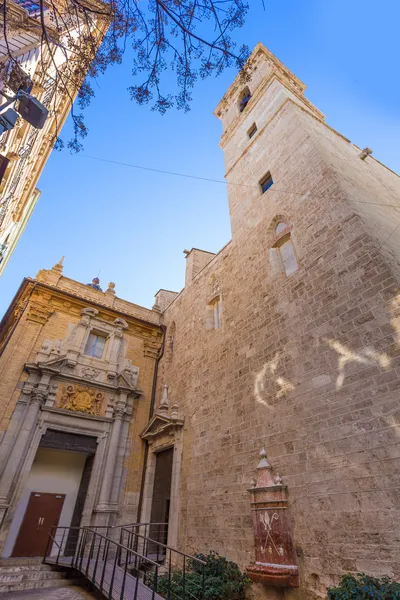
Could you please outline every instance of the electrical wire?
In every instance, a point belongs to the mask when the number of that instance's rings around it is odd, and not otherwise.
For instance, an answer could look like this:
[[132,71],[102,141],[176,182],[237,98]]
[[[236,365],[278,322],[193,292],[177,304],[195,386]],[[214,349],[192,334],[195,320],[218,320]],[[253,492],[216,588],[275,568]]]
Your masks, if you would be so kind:
[[[166,170],[143,166],[105,158],[97,157],[85,154],[80,155],[87,159],[103,162],[150,172],[152,172],[180,177],[227,185],[249,188],[254,189],[259,189],[259,186],[245,184],[199,176]],[[320,195],[307,192],[301,193],[273,186],[268,189],[268,193],[271,191],[276,193],[280,192],[296,196],[329,199],[327,198],[335,199],[335,197],[322,194]],[[396,208],[400,210],[400,204],[388,204],[353,200],[353,202],[363,204],[381,206],[389,208]]]

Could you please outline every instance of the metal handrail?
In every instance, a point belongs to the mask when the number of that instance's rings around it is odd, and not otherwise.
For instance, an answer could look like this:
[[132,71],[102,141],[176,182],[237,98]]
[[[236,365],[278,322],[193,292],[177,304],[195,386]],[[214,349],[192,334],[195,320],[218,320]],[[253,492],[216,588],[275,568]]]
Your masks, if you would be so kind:
[[146,540],[149,542],[154,543],[168,550],[170,550],[176,553],[189,559],[197,562],[203,565],[204,567],[207,563],[204,561],[198,558],[191,555],[178,550],[151,538],[142,535],[135,532],[132,532],[125,528],[121,528],[125,531],[130,534],[132,533],[136,536]]
[[128,551],[145,560],[153,565],[158,567],[160,565],[154,561],[124,545],[109,538],[101,534],[96,532],[92,527],[86,527],[82,529],[84,529],[91,532],[100,537],[107,540],[112,543],[123,549]]
[[[66,566],[79,570],[106,598],[123,600],[126,586],[129,585],[129,599],[134,600],[142,600],[144,596],[151,600],[160,600],[159,585],[166,600],[170,600],[175,597],[180,600],[204,600],[206,562],[132,530],[142,525],[168,525],[165,523],[137,523],[126,526],[115,526],[122,530],[119,543],[108,536],[108,526],[68,527],[67,526],[53,527],[50,530],[43,562],[50,564]],[[194,594],[192,589],[186,587],[186,576],[192,569],[196,569],[193,562],[201,567],[195,571],[198,575],[198,597]],[[177,591],[173,576],[176,565],[181,559],[173,558],[173,553],[183,557],[182,580]],[[145,553],[149,543],[157,545],[157,560],[150,559]],[[139,538],[144,540],[143,551],[132,548],[133,535],[136,543]],[[165,560],[169,559],[163,568],[158,561],[160,547],[165,551]],[[128,535],[128,544],[123,543],[122,538],[124,533]],[[78,532],[77,536],[69,536],[71,531]],[[163,577],[159,579],[159,568]],[[107,530],[104,534],[99,530]]]
[[[92,584],[98,588],[100,592],[112,599],[117,568],[122,571],[122,579],[121,590],[117,590],[119,597],[123,599],[127,575],[128,565],[133,563],[136,570],[143,564],[149,565],[154,571],[153,588],[148,588],[152,593],[152,600],[155,600],[159,566],[156,562],[119,542],[113,540],[99,532],[97,527],[52,527],[50,531],[43,561],[52,564],[66,566],[61,557],[61,552],[66,552],[66,546],[64,542],[67,531],[80,531],[73,554],[67,566],[74,568],[82,572]],[[49,546],[55,543],[57,552],[52,561],[49,555]],[[139,577],[136,577],[134,600],[136,600],[139,586]],[[106,570],[110,574],[111,569],[111,580],[104,581]],[[57,530],[62,531],[62,540],[56,540]],[[121,566],[121,558],[124,553],[126,557],[125,566]],[[112,549],[111,563],[109,559],[110,549]],[[98,570],[100,560],[102,572]]]

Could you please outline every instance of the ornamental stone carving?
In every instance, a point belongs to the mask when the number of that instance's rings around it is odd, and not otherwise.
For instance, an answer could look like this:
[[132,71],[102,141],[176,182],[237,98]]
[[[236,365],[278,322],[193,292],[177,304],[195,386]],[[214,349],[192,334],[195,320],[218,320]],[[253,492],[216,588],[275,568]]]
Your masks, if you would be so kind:
[[141,434],[142,438],[147,440],[150,444],[155,440],[161,441],[160,440],[166,437],[168,438],[175,437],[184,424],[184,420],[180,417],[178,403],[174,401],[170,411],[169,406],[169,395],[168,386],[166,383],[163,387],[161,400],[157,410],[149,422],[145,429]]
[[105,396],[103,393],[87,386],[76,386],[72,384],[61,387],[61,393],[59,397],[58,407],[67,410],[82,412],[92,415],[100,415]]
[[43,391],[36,388],[32,390],[30,403],[33,404],[43,405],[46,399],[46,393]]
[[255,541],[255,552],[256,562],[247,567],[247,574],[252,581],[278,587],[299,587],[299,573],[290,517],[288,506],[288,499],[287,486],[283,485],[282,479],[277,472],[274,476],[264,448],[260,452],[260,461],[257,467],[257,475],[250,488],[251,504]]
[[90,380],[94,380],[100,375],[101,371],[92,367],[88,366],[84,366],[82,367],[81,368],[81,373],[82,377],[83,377]]
[[161,343],[155,341],[145,340],[144,345],[144,356],[149,357],[156,359],[158,358],[161,347]]
[[50,317],[55,311],[44,305],[34,302],[30,302],[27,313],[27,320],[41,324],[45,324]]

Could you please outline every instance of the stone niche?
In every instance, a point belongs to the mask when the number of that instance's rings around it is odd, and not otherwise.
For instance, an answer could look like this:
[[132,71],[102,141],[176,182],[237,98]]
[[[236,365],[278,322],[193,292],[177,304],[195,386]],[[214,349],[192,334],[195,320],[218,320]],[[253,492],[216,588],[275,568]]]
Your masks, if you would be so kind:
[[255,541],[255,553],[256,561],[247,567],[247,575],[253,582],[265,584],[272,587],[288,588],[299,587],[299,572],[290,516],[288,508],[288,494],[287,489],[278,473],[274,476],[264,448],[260,453],[260,461],[257,467],[257,476],[249,490],[251,503]]

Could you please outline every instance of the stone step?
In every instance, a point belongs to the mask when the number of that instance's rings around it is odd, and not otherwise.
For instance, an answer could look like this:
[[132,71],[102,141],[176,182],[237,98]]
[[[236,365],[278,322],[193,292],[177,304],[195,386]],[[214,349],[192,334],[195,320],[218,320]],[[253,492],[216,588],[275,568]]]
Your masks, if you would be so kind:
[[56,580],[66,578],[69,574],[65,571],[52,571],[24,572],[2,573],[0,569],[0,585],[13,582],[36,581],[40,580],[42,581],[52,579]]
[[36,580],[38,581],[33,580],[17,583],[0,584],[0,593],[19,591],[31,590],[41,588],[60,588],[73,585],[78,586],[85,582],[84,578],[80,577],[79,578],[63,579]]
[[0,565],[0,574],[15,573],[24,572],[22,573],[37,572],[46,572],[53,571],[57,568],[50,565],[39,564],[41,565],[9,565],[4,564],[4,566]]
[[15,566],[38,565],[43,565],[43,557],[12,557],[8,558],[0,558],[0,567],[5,566]]

